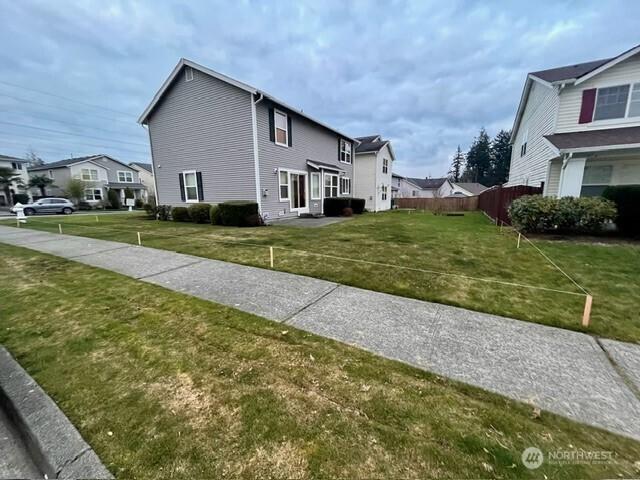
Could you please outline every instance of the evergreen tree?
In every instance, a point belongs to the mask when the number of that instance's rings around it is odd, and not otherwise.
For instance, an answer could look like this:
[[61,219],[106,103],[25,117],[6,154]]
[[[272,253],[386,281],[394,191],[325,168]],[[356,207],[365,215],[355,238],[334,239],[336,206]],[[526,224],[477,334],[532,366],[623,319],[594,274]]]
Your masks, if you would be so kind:
[[480,131],[478,137],[475,138],[466,155],[466,165],[462,176],[462,180],[468,182],[476,182],[485,185],[489,182],[489,178],[491,170],[491,143],[488,135],[483,126]]
[[511,131],[500,130],[491,143],[491,166],[490,181],[486,186],[500,185],[507,181],[509,171],[511,156],[511,147],[510,143]]
[[465,157],[461,150],[460,146],[458,144],[457,150],[452,160],[451,168],[448,173],[450,179],[454,182],[459,182],[461,178],[463,171],[464,167]]

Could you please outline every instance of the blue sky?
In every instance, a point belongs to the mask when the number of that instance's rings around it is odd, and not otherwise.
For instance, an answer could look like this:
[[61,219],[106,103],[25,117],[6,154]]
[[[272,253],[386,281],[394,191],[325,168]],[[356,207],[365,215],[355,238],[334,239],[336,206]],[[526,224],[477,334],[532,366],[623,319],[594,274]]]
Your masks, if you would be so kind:
[[393,142],[397,158],[394,171],[411,176],[446,175],[451,156],[459,143],[465,150],[482,125],[493,135],[501,128],[510,129],[527,71],[613,56],[639,43],[640,1],[575,1],[495,2],[441,1],[375,2],[325,1],[267,2],[241,1],[222,3],[207,1],[171,2],[149,1],[0,1],[0,143],[0,154],[23,156],[30,147],[47,161],[104,152],[125,161],[149,161],[147,134],[135,121],[181,56],[258,87],[353,136],[379,133]]

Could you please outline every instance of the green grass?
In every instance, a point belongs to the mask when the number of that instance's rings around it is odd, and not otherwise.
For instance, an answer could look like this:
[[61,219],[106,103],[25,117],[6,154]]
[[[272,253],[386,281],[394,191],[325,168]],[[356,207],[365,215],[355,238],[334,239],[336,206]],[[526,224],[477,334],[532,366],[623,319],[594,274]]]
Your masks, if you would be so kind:
[[99,221],[90,216],[30,218],[28,227],[56,232],[61,222],[65,233],[133,243],[137,242],[136,231],[142,231],[143,245],[267,268],[269,264],[269,245],[286,248],[275,248],[275,269],[326,279],[373,290],[463,307],[534,322],[593,333],[604,337],[640,342],[640,317],[636,314],[640,303],[640,244],[589,244],[584,242],[535,240],[536,244],[593,295],[594,301],[590,328],[581,328],[584,297],[370,264],[352,262],[304,253],[309,252],[504,281],[579,293],[579,289],[525,242],[517,250],[515,234],[509,230],[501,232],[480,213],[473,212],[461,217],[436,216],[429,213],[388,212],[383,214],[366,214],[345,222],[320,228],[302,228],[279,226],[245,229],[148,220],[141,215],[116,215],[99,217]]
[[[0,341],[50,394],[118,478],[390,478],[598,478],[635,477],[640,471],[633,463],[640,458],[640,443],[546,413],[535,415],[532,407],[379,357],[351,347],[254,316],[102,270],[20,248],[4,246],[0,252]],[[613,450],[613,462],[603,465],[544,465],[535,471],[525,469],[520,460],[522,450],[535,445],[545,452],[556,450]]]

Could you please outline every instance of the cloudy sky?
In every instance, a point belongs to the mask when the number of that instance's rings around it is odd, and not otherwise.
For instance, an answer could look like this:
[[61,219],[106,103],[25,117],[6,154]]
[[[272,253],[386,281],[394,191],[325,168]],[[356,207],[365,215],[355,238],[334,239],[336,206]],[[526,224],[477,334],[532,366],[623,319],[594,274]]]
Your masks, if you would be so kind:
[[458,144],[465,150],[482,125],[493,135],[501,128],[510,129],[527,71],[613,56],[639,43],[640,1],[595,0],[515,2],[418,0],[406,2],[306,1],[161,2],[157,1],[0,1],[0,154],[23,156],[30,148],[47,161],[104,152],[126,161],[149,161],[147,135],[135,121],[180,57],[186,57],[266,91],[353,136],[379,133],[392,141],[398,159],[393,170],[409,176],[443,176]]

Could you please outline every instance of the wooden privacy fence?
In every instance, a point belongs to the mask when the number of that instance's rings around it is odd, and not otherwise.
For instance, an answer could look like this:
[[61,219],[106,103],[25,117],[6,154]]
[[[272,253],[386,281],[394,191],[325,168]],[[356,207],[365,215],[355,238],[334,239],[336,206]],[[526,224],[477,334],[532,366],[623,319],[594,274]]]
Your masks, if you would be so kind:
[[395,204],[400,208],[409,208],[425,210],[449,212],[467,211],[478,210],[478,196],[473,197],[465,197],[455,198],[451,197],[443,198],[395,198]]
[[510,220],[508,214],[508,208],[513,200],[524,195],[529,195],[542,194],[543,186],[539,187],[523,186],[504,187],[500,186],[494,186],[481,193],[478,197],[478,208],[484,212],[497,223],[503,222],[510,225]]

